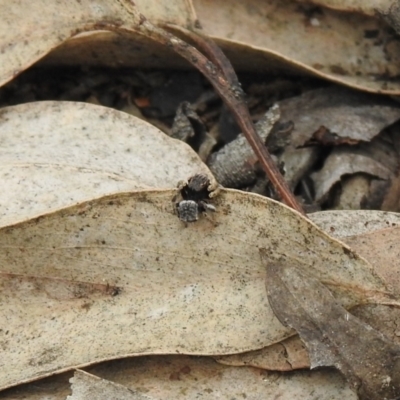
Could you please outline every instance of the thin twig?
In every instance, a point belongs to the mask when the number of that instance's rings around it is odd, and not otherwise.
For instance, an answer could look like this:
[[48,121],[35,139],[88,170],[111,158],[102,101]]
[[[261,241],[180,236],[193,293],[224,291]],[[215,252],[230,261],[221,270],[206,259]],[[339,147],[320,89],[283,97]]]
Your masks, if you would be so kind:
[[[264,144],[258,135],[256,131],[247,106],[244,100],[244,94],[236,75],[229,61],[218,47],[210,39],[206,39],[193,33],[187,35],[206,53],[207,57],[194,47],[164,29],[154,26],[142,15],[140,15],[140,23],[132,28],[138,33],[170,48],[188,61],[197,69],[205,75],[231,111],[242,131],[256,155],[263,169],[278,193],[286,204],[304,215],[304,211],[294,196]],[[132,31],[121,26],[119,30]]]

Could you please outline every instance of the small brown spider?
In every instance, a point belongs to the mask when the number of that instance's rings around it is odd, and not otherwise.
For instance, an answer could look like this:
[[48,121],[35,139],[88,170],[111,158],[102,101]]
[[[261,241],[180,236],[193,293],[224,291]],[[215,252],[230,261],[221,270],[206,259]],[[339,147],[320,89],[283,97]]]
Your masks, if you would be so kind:
[[205,174],[196,174],[189,178],[187,182],[179,182],[178,187],[182,200],[175,204],[176,209],[179,219],[184,222],[194,222],[198,220],[200,213],[208,211],[216,211],[216,208],[207,201],[212,197],[214,197],[218,190],[218,184],[210,184],[210,180]]

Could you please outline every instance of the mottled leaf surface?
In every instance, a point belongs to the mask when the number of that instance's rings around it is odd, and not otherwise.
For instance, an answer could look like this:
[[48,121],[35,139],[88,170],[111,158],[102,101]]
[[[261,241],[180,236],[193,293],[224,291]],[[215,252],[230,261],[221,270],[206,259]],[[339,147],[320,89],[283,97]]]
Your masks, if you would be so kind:
[[51,211],[110,193],[151,188],[174,188],[180,180],[184,180],[196,173],[205,173],[212,179],[212,175],[206,166],[189,146],[177,140],[172,139],[148,123],[125,113],[101,106],[84,103],[48,101],[50,102],[37,102],[2,108],[0,112],[0,175],[2,183],[7,189],[0,192],[0,225],[5,225],[28,219]]
[[334,366],[340,370],[349,382],[358,392],[361,399],[376,400],[397,398],[400,394],[400,346],[392,342],[386,337],[345,310],[324,285],[304,271],[284,264],[271,264],[267,265],[267,273],[269,278],[266,283],[269,302],[276,315],[282,323],[295,329],[303,340],[309,352],[312,368],[324,366]]
[[266,278],[265,263],[258,254],[262,248],[267,261],[286,260],[309,272],[328,285],[346,307],[367,303],[398,303],[385,284],[368,263],[342,244],[332,239],[297,213],[283,205],[256,195],[226,189],[212,201],[218,211],[187,226],[178,219],[174,211],[175,190],[122,193],[87,202],[14,225],[0,229],[1,300],[0,319],[8,327],[0,333],[3,349],[0,365],[6,371],[1,377],[3,387],[30,380],[74,367],[131,355],[173,353],[223,355],[259,349],[280,341],[294,333],[277,320],[268,304],[264,284]]
[[77,370],[74,375],[74,377],[70,379],[71,384],[72,394],[65,399],[68,400],[86,400],[90,399],[103,400],[117,399],[122,400],[156,400],[158,399],[146,395],[110,381],[102,379],[81,370]]

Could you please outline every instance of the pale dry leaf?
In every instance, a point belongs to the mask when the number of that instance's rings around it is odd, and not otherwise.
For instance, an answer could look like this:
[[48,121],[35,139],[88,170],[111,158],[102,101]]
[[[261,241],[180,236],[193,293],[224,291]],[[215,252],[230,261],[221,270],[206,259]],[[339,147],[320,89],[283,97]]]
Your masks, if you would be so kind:
[[[400,284],[400,260],[398,248],[400,220],[400,214],[388,212],[357,210],[359,211],[321,212],[308,215],[314,222],[333,236],[341,239],[360,255],[364,257],[373,265],[376,272],[381,276],[392,286],[394,291],[399,292]],[[353,308],[352,313],[376,329],[383,333],[393,341],[400,344],[400,331],[398,327],[398,321],[400,321],[400,308],[376,305],[364,305]]]
[[[45,57],[41,63],[48,65],[99,65],[113,67],[137,67],[142,68],[146,67],[157,68],[189,66],[187,62],[173,53],[170,49],[144,36],[101,31],[97,31],[83,34],[73,37],[65,42]],[[173,2],[164,0],[138,0],[134,2],[138,10],[153,24],[172,24],[190,29],[199,25],[195,11],[190,0],[174,0]]]
[[175,188],[179,180],[184,180],[196,173],[205,173],[212,179],[212,174],[191,148],[179,141],[170,138],[151,125],[139,119],[109,108],[84,103],[64,102],[37,102],[0,109],[0,174],[3,185],[8,188],[0,193],[0,225],[5,225],[40,215],[46,212],[111,193],[149,188]]
[[[204,0],[171,2],[139,1],[136,8],[127,0],[118,0],[111,2],[103,0],[86,0],[76,3],[66,1],[56,3],[20,1],[10,2],[2,0],[0,4],[0,13],[5,16],[0,33],[2,50],[0,61],[0,85],[8,81],[61,44],[66,43],[47,58],[48,63],[87,64],[117,66],[146,66],[159,67],[188,65],[179,57],[173,57],[170,50],[141,35],[121,33],[126,28],[133,30],[140,24],[139,10],[156,23],[172,23],[189,29],[199,25],[197,16],[204,29],[203,33],[212,37],[223,47],[238,68],[263,70],[274,68],[280,70],[312,74],[354,87],[374,92],[400,94],[400,85],[395,78],[399,73],[399,40],[387,30],[386,24],[377,18],[360,14],[334,11],[327,8],[321,8],[314,14],[294,1],[283,4],[277,0],[262,4],[256,0],[234,3]],[[118,33],[107,32],[86,34],[72,40],[67,40],[83,32],[104,30],[106,25],[113,26]]]
[[348,237],[344,240],[351,248],[356,250],[358,254],[359,254],[366,258],[375,268],[383,278],[396,292],[400,293],[400,253],[398,244],[400,239],[400,227],[393,227],[362,234],[352,237]]
[[74,66],[81,65],[102,66],[112,68],[140,68],[163,69],[168,68],[173,69],[186,69],[191,68],[190,64],[182,58],[177,56],[171,49],[154,41],[145,36],[126,33],[118,33],[103,31],[95,31],[73,37],[52,51],[39,61],[39,66],[50,67],[63,65]]
[[370,190],[371,182],[373,178],[370,176],[363,174],[356,174],[358,173],[348,176],[342,177],[340,181],[340,190],[336,191],[332,197],[331,208],[335,210],[356,210],[361,208],[365,208],[364,203],[369,197],[371,195]]
[[[234,3],[205,0],[194,0],[189,7],[191,11],[185,14],[189,25],[196,26],[197,16],[203,29],[202,33],[212,37],[226,52],[237,68],[258,71],[273,70],[312,74],[343,84],[372,92],[396,94],[400,93],[400,86],[395,78],[399,73],[399,41],[387,28],[386,24],[379,18],[362,14],[335,11],[328,8],[311,9],[307,6],[302,7],[295,1],[282,3],[277,0],[268,2],[260,2],[256,0]],[[112,65],[145,66],[158,67],[162,66],[179,67],[186,65],[179,57],[171,57],[171,53],[167,49],[138,37],[123,38],[114,33],[107,33],[89,37],[78,38],[67,42],[58,50],[49,56],[45,62],[56,63],[76,63]],[[84,51],[90,45],[92,52]],[[365,7],[369,15],[371,10]]]
[[311,177],[314,183],[315,189],[315,201],[323,201],[333,186],[335,184],[340,181],[341,177],[345,175],[349,175],[357,173],[363,173],[385,180],[389,179],[392,175],[391,171],[379,162],[375,160],[367,155],[357,154],[354,149],[348,148],[343,148],[339,147],[334,149],[326,160],[322,169],[312,174]]
[[[251,400],[279,398],[281,400],[291,400],[299,398],[306,400],[356,400],[357,396],[350,389],[340,374],[333,370],[311,371],[298,371],[294,374],[285,375],[278,373],[263,371],[248,367],[236,368],[219,365],[209,358],[203,357],[173,356],[151,356],[112,361],[91,367],[88,371],[92,374],[132,389],[143,392],[145,395],[162,400],[168,400],[182,398],[186,400],[219,398],[224,399],[243,398]],[[53,378],[10,389],[0,394],[1,400],[22,400],[27,398],[37,400],[65,400],[66,396],[59,392],[52,383]],[[68,377],[64,377],[64,381],[58,386],[65,388],[68,382]],[[43,397],[33,397],[32,393],[36,394]]]
[[174,0],[173,2],[156,0],[135,0],[134,4],[143,15],[154,24],[175,24],[181,26],[191,27],[196,23],[197,17],[193,6],[190,0]]
[[293,336],[276,344],[266,347],[262,349],[249,352],[218,357],[214,357],[216,361],[222,364],[234,366],[250,366],[275,371],[289,371],[297,369],[309,368],[310,364],[308,353],[298,336]]
[[[393,0],[313,0],[312,3],[323,7],[328,7],[333,9],[346,11],[349,12],[358,12],[373,16],[376,15],[376,9],[387,9],[392,5]],[[296,0],[303,3],[310,4],[302,0]]]
[[[321,228],[332,236],[340,239],[372,264],[376,272],[392,287],[394,291],[399,292],[400,284],[400,259],[398,249],[400,218],[400,214],[391,212],[358,210],[350,211],[328,211],[309,214],[309,218]],[[351,311],[361,319],[384,333],[393,340],[400,344],[400,332],[397,327],[397,323],[400,319],[400,310],[396,307],[364,305],[355,308]]]
[[[310,368],[310,361],[308,352],[300,338],[296,335],[284,340],[279,343],[254,351],[225,356],[215,357],[216,361],[224,365],[239,366],[250,366],[273,371],[289,371],[297,369],[306,369]],[[385,335],[395,343],[400,344],[400,330],[397,323],[400,319],[400,308],[374,304],[374,305],[361,305],[351,309],[351,313],[359,318],[366,323]]]
[[[344,241],[355,251],[367,259],[381,276],[385,277],[387,282],[396,290],[400,285],[395,283],[399,281],[400,259],[397,249],[397,230],[400,225],[400,214],[396,213],[370,210],[349,210],[347,211],[326,211],[314,213],[307,215],[316,225],[332,236]],[[306,368],[310,367],[308,353],[303,348],[303,344],[298,336],[294,336],[274,345],[256,351],[215,358],[222,364],[238,366],[248,365],[270,370],[288,370],[300,368]],[[377,305],[362,305],[354,307],[351,312],[361,319],[382,332],[395,341],[400,344],[400,332],[396,321],[400,320],[400,308]],[[391,238],[381,248],[379,238],[383,235],[387,236],[394,227],[398,227]],[[377,241],[373,239],[377,234]]]
[[345,241],[347,237],[372,233],[375,231],[392,227],[400,226],[400,213],[372,210],[348,210],[344,211],[325,211],[308,214],[309,219],[315,223],[318,227],[326,232],[331,236]]
[[0,27],[0,74],[0,85],[2,85],[20,73],[53,49],[71,37],[85,30],[102,30],[102,22],[118,24],[135,22],[133,16],[126,11],[129,6],[129,1],[82,0],[78,3],[66,1],[62,2],[49,2],[42,0],[32,2],[25,0],[10,2],[3,0],[0,3],[0,13],[2,17],[2,23]]
[[380,333],[345,310],[333,296],[326,287],[308,273],[288,264],[276,263],[267,264],[267,277],[266,284],[269,302],[276,315],[282,323],[296,329],[308,349],[311,362],[311,368],[326,366],[334,366],[340,370],[349,382],[350,386],[357,390],[360,396],[360,400],[372,400],[393,399],[400,396],[400,346],[394,343]]
[[[382,205],[385,203],[393,189],[395,189],[395,176],[398,170],[398,153],[396,150],[396,145],[393,141],[393,136],[386,131],[375,138],[369,143],[361,143],[356,146],[342,150],[351,157],[348,159],[343,159],[343,162],[352,162],[353,157],[350,156],[353,153],[365,157],[361,163],[354,159],[354,164],[352,167],[354,171],[360,169],[359,173],[353,173],[349,170],[350,174],[340,179],[340,190],[333,190],[331,200],[332,208],[337,209],[383,209]],[[379,164],[391,172],[388,179],[383,179],[370,174],[364,169],[365,161],[370,165],[369,171],[373,172]],[[338,156],[335,150],[334,156]],[[340,167],[338,173],[342,172]],[[368,159],[373,161],[368,163]]]
[[313,134],[323,127],[339,138],[351,140],[355,143],[361,141],[368,142],[377,135],[386,127],[392,124],[400,118],[400,108],[396,102],[371,94],[358,92],[337,86],[308,91],[300,96],[293,97],[279,102],[282,121],[292,121],[294,125],[291,137],[292,144],[296,147],[302,146],[312,138]]
[[[294,70],[307,72],[349,86],[374,92],[399,93],[400,86],[397,79],[389,80],[389,76],[394,78],[399,75],[400,47],[399,39],[388,31],[387,26],[381,19],[361,14],[337,11],[326,8],[317,8],[301,7],[297,1],[269,1],[249,0],[238,2],[228,2],[221,0],[193,0],[195,10],[206,34],[214,39],[227,53],[230,59],[239,67],[251,68],[266,71],[277,67],[281,71]],[[371,39],[365,32],[377,32]]]
[[144,394],[121,385],[98,377],[81,370],[77,370],[74,375],[74,377],[70,379],[71,384],[72,394],[65,399],[68,400],[87,400],[91,399],[102,400],[156,400],[156,398],[148,396]]
[[247,367],[237,368],[220,365],[208,358],[198,357],[167,356],[165,357],[149,357],[131,360],[123,360],[110,364],[103,364],[90,369],[90,372],[107,379],[113,380],[130,388],[142,389],[147,395],[156,397],[162,400],[179,398],[177,394],[185,394],[185,399],[192,400],[201,398],[224,399],[243,398],[252,400],[277,398],[284,400],[302,399],[307,400],[352,400],[357,398],[336,371],[299,371],[295,374],[289,375],[258,370],[254,368]]
[[285,260],[308,271],[327,285],[346,307],[367,303],[399,304],[383,282],[366,261],[345,246],[329,237],[300,215],[282,204],[258,196],[231,190],[222,190],[220,195],[212,200],[218,212],[187,226],[175,216],[173,199],[177,190],[122,193],[84,203],[0,230],[2,277],[0,320],[7,322],[7,331],[0,332],[3,348],[0,366],[6,372],[0,376],[2,388],[75,367],[124,356],[157,353],[179,353],[220,355],[255,350],[280,341],[293,334],[276,319],[268,305],[264,285],[265,267],[259,256],[260,248],[268,261]]

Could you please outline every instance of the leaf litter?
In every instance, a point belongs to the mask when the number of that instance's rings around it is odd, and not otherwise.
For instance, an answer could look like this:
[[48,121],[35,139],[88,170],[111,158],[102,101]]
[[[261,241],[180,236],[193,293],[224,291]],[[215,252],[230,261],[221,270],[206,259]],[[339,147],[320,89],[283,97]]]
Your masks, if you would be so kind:
[[337,86],[332,86],[308,91],[301,95],[284,100],[279,103],[282,121],[293,121],[294,125],[291,137],[291,143],[296,147],[303,146],[312,139],[313,134],[323,127],[331,133],[343,139],[351,140],[355,143],[362,141],[368,142],[376,136],[386,127],[397,121],[400,117],[400,108],[396,102],[384,97],[355,91]]
[[[205,165],[189,146],[179,141],[169,138],[153,126],[139,119],[112,109],[85,103],[63,102],[37,102],[0,109],[1,146],[0,155],[0,171],[2,182],[8,189],[0,193],[0,220],[2,225],[27,219],[99,196],[115,192],[154,188],[174,188],[178,182],[196,173],[204,173],[212,176]],[[153,162],[162,156],[163,163]]]
[[[112,361],[88,368],[87,371],[92,375],[88,377],[89,387],[96,384],[99,378],[121,385],[129,390],[157,399],[163,400],[174,399],[178,396],[188,400],[202,398],[245,398],[249,399],[270,398],[277,396],[283,400],[290,400],[299,396],[305,400],[356,400],[357,396],[348,386],[340,374],[333,370],[309,371],[298,371],[294,374],[284,375],[276,372],[262,371],[248,367],[237,368],[220,365],[209,358],[205,357],[173,356],[151,356]],[[47,379],[3,392],[2,400],[23,400],[27,394],[31,400],[39,400],[45,398],[49,400],[65,400],[68,389],[69,376],[64,376],[63,382],[56,387]],[[73,381],[77,381],[79,377],[75,376]]]
[[[397,231],[400,224],[400,215],[396,213],[368,210],[347,210],[345,211],[328,211],[313,213],[308,215],[310,219],[326,232],[348,244],[355,251],[369,261],[395,292],[398,292],[398,283],[400,266],[396,243]],[[294,336],[274,345],[256,351],[226,356],[216,357],[217,361],[223,364],[237,366],[248,365],[269,370],[277,370],[288,371],[299,368],[310,368],[309,356],[298,336]],[[363,304],[350,309],[353,314],[379,331],[396,343],[400,345],[400,334],[396,321],[400,320],[400,308],[381,305],[367,305]],[[390,236],[393,231],[393,237]]]
[[[398,88],[397,78],[390,82],[386,79],[380,80],[381,75],[398,77],[398,39],[387,30],[387,25],[375,17],[369,17],[360,13],[334,10],[324,7],[316,7],[302,1],[287,1],[283,3],[277,0],[266,3],[255,0],[248,0],[237,3],[229,3],[224,1],[194,0],[193,3],[199,19],[205,32],[219,44],[230,57],[237,68],[276,70],[290,72],[314,74],[320,77],[355,88],[380,93],[396,92]],[[380,41],[391,40],[391,45],[385,48]],[[369,31],[377,33],[372,38],[365,34]],[[387,2],[380,10],[386,10],[391,6]]]
[[[59,286],[53,282],[51,277],[50,281],[43,280],[42,284],[39,288],[44,288],[47,293],[56,300],[69,300],[77,298],[93,298],[96,302],[97,299],[106,296],[117,297],[123,294],[122,287],[108,282],[106,283],[96,283],[86,284],[86,282],[79,282],[76,284],[73,280],[67,283],[65,287]],[[34,282],[37,278],[36,276],[20,277],[15,274],[9,274],[6,280],[13,287],[19,288],[22,282],[22,288],[26,288],[22,281],[25,279],[28,287],[32,289],[33,292],[38,289],[38,285]],[[45,353],[41,354],[41,359],[46,362],[53,356]],[[375,310],[381,307],[388,308],[379,304],[375,304],[371,306],[365,306],[362,310],[373,307],[375,307]],[[320,129],[315,132],[319,134],[324,133],[323,139],[327,138],[325,131]],[[67,206],[73,203],[58,205],[53,209]],[[314,139],[320,140],[320,136],[314,135]],[[82,307],[87,308],[90,307],[86,302]],[[116,188],[117,191],[124,191],[124,188]],[[355,140],[344,137],[344,141],[349,140]],[[32,171],[27,174],[32,178]],[[342,141],[335,144],[340,144],[345,143]],[[86,200],[84,198],[79,200],[79,202]],[[291,337],[285,341],[287,341],[287,342],[291,341]],[[366,318],[372,314],[372,312],[366,316]],[[39,177],[36,181],[40,181]],[[16,223],[15,219],[12,223]],[[6,225],[10,222],[6,221]],[[321,144],[326,145],[326,142]]]
[[95,376],[81,370],[77,370],[74,375],[74,377],[70,379],[71,384],[72,394],[65,399],[68,400],[83,400],[92,399],[103,400],[115,399],[132,400],[158,400],[154,397],[151,397],[123,386]]
[[256,195],[226,190],[212,200],[218,212],[186,227],[175,214],[173,201],[176,191],[165,190],[117,194],[80,204],[21,223],[2,228],[0,238],[2,265],[2,318],[7,318],[8,331],[1,363],[7,367],[0,386],[5,387],[72,368],[110,359],[132,355],[162,353],[211,354],[228,354],[258,349],[280,341],[294,333],[281,325],[268,306],[264,288],[265,268],[258,255],[260,247],[270,261],[284,259],[308,271],[330,287],[346,307],[367,303],[397,304],[397,299],[389,293],[386,285],[365,260],[328,236],[291,209]]
[[[197,0],[188,2],[179,1],[167,6],[161,1],[137,1],[137,8],[155,24],[172,23],[184,28],[202,25],[204,33],[217,41],[228,53],[238,68],[274,69],[311,74],[360,89],[381,93],[397,94],[400,90],[396,77],[398,73],[398,39],[388,29],[384,22],[374,16],[366,16],[361,13],[333,11],[326,7],[311,8],[304,4],[292,1],[283,6],[276,0],[262,6],[255,0],[232,4],[220,1]],[[133,8],[130,2],[121,0],[112,2],[97,0],[95,4],[90,1],[54,3],[41,2],[31,6],[29,2],[25,3],[23,13],[19,12],[20,3],[1,2],[0,12],[7,17],[2,25],[0,47],[4,48],[1,61],[0,82],[6,82],[60,45],[66,43],[47,58],[49,63],[53,63],[119,66],[178,66],[187,65],[165,48],[138,34],[128,37],[121,34],[125,28],[132,29],[138,22],[131,12]],[[384,15],[389,15],[390,3],[379,4],[379,11]],[[104,32],[105,24],[115,24],[116,33]],[[70,40],[81,32],[92,32]],[[375,36],[370,37],[364,32],[376,32]],[[14,30],[14,26],[21,26],[25,29]],[[35,23],[40,18],[41,24]],[[61,7],[64,13],[58,12]]]
[[361,400],[380,400],[384,398],[391,399],[397,398],[400,394],[400,345],[394,343],[380,333],[345,310],[324,285],[305,271],[300,270],[287,264],[276,264],[270,263],[267,267],[268,278],[266,282],[269,302],[276,315],[282,323],[296,329],[308,350],[311,362],[311,368],[326,366],[334,366],[339,369],[359,395]]

